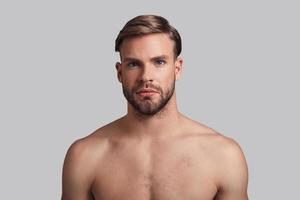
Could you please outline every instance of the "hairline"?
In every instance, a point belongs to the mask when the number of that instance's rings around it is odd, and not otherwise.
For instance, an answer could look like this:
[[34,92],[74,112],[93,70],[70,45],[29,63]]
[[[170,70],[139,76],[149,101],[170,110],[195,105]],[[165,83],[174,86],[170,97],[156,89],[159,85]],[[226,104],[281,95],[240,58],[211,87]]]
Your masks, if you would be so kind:
[[163,34],[167,36],[168,36],[168,37],[171,41],[173,44],[173,54],[174,62],[178,57],[180,55],[177,55],[176,41],[173,39],[172,39],[171,35],[167,32],[156,32],[152,33],[147,33],[138,35],[134,35],[130,36],[124,38],[121,43],[120,42],[118,53],[119,51],[120,60],[122,61],[121,51],[121,47],[122,47],[125,40],[126,40],[142,37],[149,35],[159,34]]

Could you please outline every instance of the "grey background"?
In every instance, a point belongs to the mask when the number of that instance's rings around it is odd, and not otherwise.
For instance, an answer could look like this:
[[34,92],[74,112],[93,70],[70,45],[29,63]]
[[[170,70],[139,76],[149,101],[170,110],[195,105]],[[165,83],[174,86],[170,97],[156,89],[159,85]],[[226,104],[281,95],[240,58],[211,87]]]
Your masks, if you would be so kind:
[[0,1],[0,89],[1,93],[0,104],[1,135],[0,146],[1,163],[0,168],[0,199],[59,199],[61,194],[61,176],[63,160],[70,143],[89,134],[98,128],[126,114],[126,102],[121,90],[121,86],[117,80],[114,65],[119,56],[114,51],[115,37],[126,21],[139,14],[157,14],[165,17],[180,31],[183,41],[184,72],[176,86],[179,110],[188,116],[213,128],[225,135],[235,139],[241,146],[247,159],[249,170],[249,198],[258,200],[271,199],[294,199],[298,196],[299,178],[299,106],[299,55],[300,51],[299,28],[299,4],[294,1],[161,1],[56,1],[17,1]]

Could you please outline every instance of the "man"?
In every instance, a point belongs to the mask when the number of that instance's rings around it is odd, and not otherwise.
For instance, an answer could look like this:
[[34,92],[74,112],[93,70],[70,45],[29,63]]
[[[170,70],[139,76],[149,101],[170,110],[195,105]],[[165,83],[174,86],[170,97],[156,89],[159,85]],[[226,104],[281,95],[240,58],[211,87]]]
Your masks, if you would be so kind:
[[179,57],[181,50],[181,40],[177,30],[170,25],[167,20],[159,16],[150,15],[136,16],[126,24],[117,37],[115,49],[120,53],[120,62],[116,63],[117,76],[122,86],[124,95],[128,102],[127,106],[128,112],[125,116],[102,127],[93,133],[74,142],[69,148],[64,162],[62,186],[62,200],[86,200],[90,199],[103,200],[239,200],[247,200],[248,171],[246,161],[240,146],[234,140],[224,136],[212,129],[185,116],[178,111],[176,102],[175,83],[181,76],[183,59]]

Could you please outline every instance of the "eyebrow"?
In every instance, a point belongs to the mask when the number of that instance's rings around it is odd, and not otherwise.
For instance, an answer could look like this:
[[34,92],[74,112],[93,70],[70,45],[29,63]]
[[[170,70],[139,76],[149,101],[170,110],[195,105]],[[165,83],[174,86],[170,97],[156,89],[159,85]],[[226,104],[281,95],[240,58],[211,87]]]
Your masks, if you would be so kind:
[[[156,56],[152,58],[149,59],[152,61],[153,61],[161,59],[167,59],[170,57],[166,55],[158,55],[160,56]],[[123,60],[124,62],[129,61],[131,61],[142,62],[142,61],[136,58],[132,57],[124,57]]]

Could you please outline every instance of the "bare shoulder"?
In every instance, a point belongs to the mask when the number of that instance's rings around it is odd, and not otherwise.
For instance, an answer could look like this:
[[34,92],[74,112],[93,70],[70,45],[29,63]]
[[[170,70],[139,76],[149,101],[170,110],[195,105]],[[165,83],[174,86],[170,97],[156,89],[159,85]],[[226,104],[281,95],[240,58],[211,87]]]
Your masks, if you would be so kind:
[[80,173],[77,175],[81,175],[86,178],[91,178],[91,177],[93,173],[93,169],[97,163],[99,157],[104,150],[106,145],[104,137],[101,135],[100,130],[98,130],[93,133],[89,135],[79,139],[75,140],[69,147],[66,154],[64,162],[64,171],[62,172],[66,173],[70,172],[73,170],[78,170]]
[[207,145],[207,148],[219,155],[225,156],[226,155],[232,158],[239,159],[243,159],[243,153],[241,148],[237,141],[229,137],[228,137],[221,133],[199,122],[188,119],[189,121],[189,127],[192,127],[191,128],[189,132],[197,133],[195,135],[199,136],[199,140],[203,145]]
[[191,127],[193,127],[193,132],[197,131],[196,135],[198,139],[196,140],[199,145],[202,153],[203,151],[207,160],[211,163],[211,167],[215,173],[216,177],[216,184],[218,188],[219,192],[218,199],[247,199],[248,172],[248,169],[245,156],[241,147],[238,142],[233,139],[222,134],[209,127],[198,122],[192,121],[190,120]]
[[103,156],[106,151],[107,147],[107,140],[105,139],[107,130],[104,127],[99,129],[87,136],[82,138],[78,139],[71,144],[67,151],[64,161],[62,179],[62,199],[91,199],[91,189],[94,181],[97,168],[99,161]]
[[215,149],[216,153],[221,154],[223,157],[233,159],[243,159],[244,155],[241,147],[237,141],[233,139],[218,132],[212,132],[210,135],[211,144],[214,149]]
[[231,138],[225,136],[219,133],[215,133],[210,139],[211,146],[209,147],[210,151],[210,156],[216,176],[216,185],[218,189],[218,194],[216,199],[248,199],[247,195],[248,179],[248,169],[246,159],[242,149],[238,142]]
[[101,127],[92,133],[84,137],[78,139],[73,142],[70,146],[68,150],[67,155],[76,157],[79,159],[84,159],[87,161],[93,162],[93,159],[97,159],[96,155],[101,155],[101,152],[105,151],[107,149],[109,136],[113,131],[114,133],[114,122],[112,122],[108,124]]
[[91,194],[90,189],[93,181],[94,175],[94,159],[91,153],[91,149],[88,145],[86,139],[81,139],[72,143],[67,152],[65,158],[63,167],[62,180],[62,199],[90,199]]
[[229,137],[209,127],[202,124],[198,124],[199,128],[199,143],[203,146],[210,152],[209,155],[211,158],[215,159],[214,161],[219,164],[230,167],[235,164],[235,165],[239,165],[241,166],[238,166],[243,168],[247,167],[246,162],[246,160],[242,149],[238,142],[232,138]]

